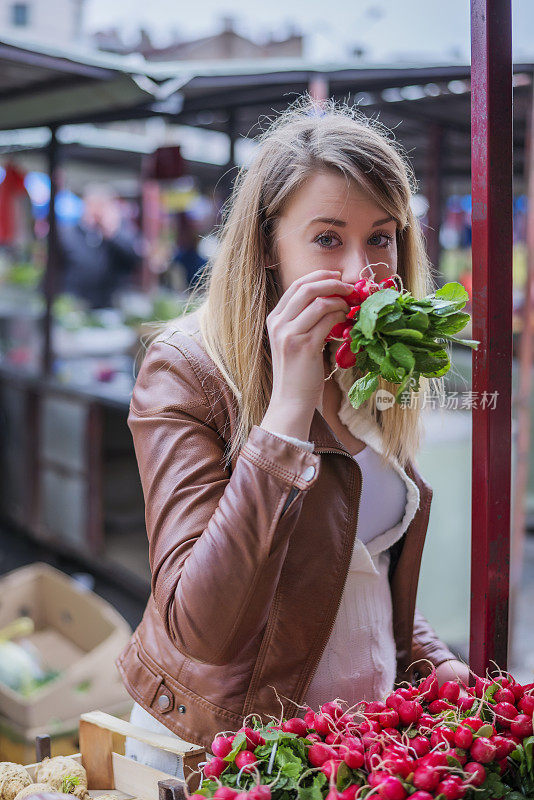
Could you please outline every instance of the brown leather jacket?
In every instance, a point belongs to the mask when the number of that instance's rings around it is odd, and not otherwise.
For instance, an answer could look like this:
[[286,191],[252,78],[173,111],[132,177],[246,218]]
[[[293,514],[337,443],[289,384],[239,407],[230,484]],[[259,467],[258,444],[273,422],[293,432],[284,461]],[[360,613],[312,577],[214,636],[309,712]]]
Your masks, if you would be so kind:
[[[330,635],[340,603],[355,537],[361,484],[360,468],[317,409],[314,414],[309,439],[314,442],[314,452],[306,451],[255,425],[230,470],[224,468],[224,448],[236,424],[237,403],[222,375],[203,348],[196,311],[180,322],[182,330],[162,335],[148,350],[134,389],[129,418],[145,497],[152,589],[143,619],[116,663],[129,692],[140,705],[185,740],[209,748],[215,732],[239,728],[246,714],[279,715],[280,709],[273,686],[284,701],[286,717],[297,713]],[[404,536],[391,548],[390,575],[399,679],[412,679],[414,669],[406,670],[414,659],[427,658],[436,665],[454,657],[415,608],[419,571],[433,491],[410,463],[405,470],[420,489],[420,505]]]

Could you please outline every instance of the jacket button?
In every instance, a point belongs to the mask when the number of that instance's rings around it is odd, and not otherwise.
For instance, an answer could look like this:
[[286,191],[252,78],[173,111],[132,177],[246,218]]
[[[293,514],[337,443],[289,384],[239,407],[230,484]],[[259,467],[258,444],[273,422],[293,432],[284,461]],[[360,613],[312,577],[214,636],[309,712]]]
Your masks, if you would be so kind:
[[171,702],[169,696],[165,694],[161,694],[158,698],[158,704],[161,710],[168,710],[171,704]]
[[313,477],[314,477],[316,472],[316,468],[314,466],[310,466],[306,468],[302,474],[302,478],[307,481],[311,481]]

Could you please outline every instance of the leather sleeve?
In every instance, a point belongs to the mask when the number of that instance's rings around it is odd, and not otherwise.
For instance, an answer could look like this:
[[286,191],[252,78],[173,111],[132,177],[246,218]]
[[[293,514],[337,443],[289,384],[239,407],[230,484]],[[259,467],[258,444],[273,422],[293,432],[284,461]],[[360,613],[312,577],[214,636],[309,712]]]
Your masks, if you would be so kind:
[[416,607],[414,619],[412,654],[412,663],[420,659],[427,659],[431,662],[431,666],[426,662],[414,664],[414,668],[424,677],[431,673],[432,666],[437,666],[445,661],[459,659],[449,649],[446,644],[441,641],[433,628],[420,611]]
[[133,438],[145,500],[153,597],[168,634],[176,647],[190,658],[219,666],[228,662],[265,627],[292,531],[297,521],[305,492],[317,481],[321,458],[255,425],[231,472],[224,467],[224,442],[215,425],[211,397],[205,390],[206,369],[203,373],[186,348],[160,341],[152,344],[144,360],[134,389],[128,422]]

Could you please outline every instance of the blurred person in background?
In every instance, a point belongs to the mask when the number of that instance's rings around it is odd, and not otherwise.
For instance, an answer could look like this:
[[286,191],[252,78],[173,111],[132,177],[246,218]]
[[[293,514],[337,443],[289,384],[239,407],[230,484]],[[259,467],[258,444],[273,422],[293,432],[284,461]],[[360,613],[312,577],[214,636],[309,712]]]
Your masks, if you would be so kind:
[[177,215],[176,231],[177,235],[177,245],[172,257],[168,272],[168,280],[171,288],[179,290],[185,284],[185,289],[192,289],[197,283],[203,268],[208,260],[200,254],[198,250],[200,236],[194,221],[187,212],[182,212]]
[[85,189],[83,196],[84,208],[80,220],[74,225],[59,226],[59,237],[62,254],[59,291],[74,295],[85,300],[91,308],[103,308],[112,306],[114,293],[119,289],[129,286],[140,262],[140,248],[137,235],[123,218],[119,201],[109,185],[92,184]]

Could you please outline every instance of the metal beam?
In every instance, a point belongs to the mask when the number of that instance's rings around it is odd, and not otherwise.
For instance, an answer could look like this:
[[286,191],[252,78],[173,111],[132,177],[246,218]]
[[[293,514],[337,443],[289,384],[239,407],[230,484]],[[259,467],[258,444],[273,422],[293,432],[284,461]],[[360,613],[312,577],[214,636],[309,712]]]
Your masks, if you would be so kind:
[[[472,176],[473,338],[480,341],[479,350],[473,352],[473,392],[478,401],[472,412],[473,445],[472,450],[472,516],[470,666],[477,675],[494,668],[493,661],[502,669],[507,668],[510,538],[512,340],[512,93],[511,0],[471,0]],[[497,398],[494,409],[491,397]],[[484,398],[490,401],[484,408]]]

